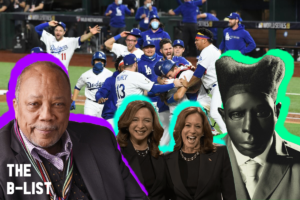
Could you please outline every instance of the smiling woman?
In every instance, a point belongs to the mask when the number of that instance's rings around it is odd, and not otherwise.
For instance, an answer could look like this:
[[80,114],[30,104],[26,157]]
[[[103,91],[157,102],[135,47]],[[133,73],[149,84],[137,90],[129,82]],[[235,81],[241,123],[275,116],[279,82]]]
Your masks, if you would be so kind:
[[158,147],[159,143],[164,131],[159,122],[159,120],[154,108],[149,102],[138,100],[140,101],[134,101],[128,104],[125,111],[121,116],[118,123],[119,132],[117,136],[117,141],[121,147],[121,151],[124,156],[142,184],[143,184],[148,192],[148,196],[152,199],[165,200],[167,191],[167,169],[163,158],[160,154]]
[[174,151],[165,156],[167,165],[172,182],[171,187],[174,190],[172,195],[176,199],[184,200],[185,199],[194,199],[227,200],[225,199],[236,200],[236,195],[232,170],[226,146],[217,146],[213,144],[213,137],[207,117],[199,107],[189,107],[185,109],[178,115],[173,135],[175,142]]

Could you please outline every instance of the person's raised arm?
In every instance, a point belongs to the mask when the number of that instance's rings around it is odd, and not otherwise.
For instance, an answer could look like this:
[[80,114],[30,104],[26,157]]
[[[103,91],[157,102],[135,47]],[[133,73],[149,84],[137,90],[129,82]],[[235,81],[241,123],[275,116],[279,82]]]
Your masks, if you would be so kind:
[[57,21],[53,20],[52,21],[43,23],[39,25],[38,24],[35,28],[35,30],[38,34],[40,36],[42,35],[43,29],[49,26],[55,27],[58,23]]
[[80,37],[80,41],[83,42],[87,40],[93,36],[94,35],[101,32],[99,31],[101,30],[99,26],[97,24],[96,26],[92,28],[90,26],[89,29],[90,32],[86,34],[84,34]]
[[109,5],[106,10],[105,12],[105,16],[110,16],[112,14],[111,5]]
[[113,45],[116,41],[122,37],[122,38],[127,36],[129,32],[128,31],[124,31],[118,35],[117,35],[113,37],[112,37],[106,41],[105,42],[104,44],[106,48],[110,51],[112,50],[113,46]]
[[34,12],[40,10],[42,10],[44,7],[44,3],[40,3],[38,6],[33,8],[29,9],[30,12]]

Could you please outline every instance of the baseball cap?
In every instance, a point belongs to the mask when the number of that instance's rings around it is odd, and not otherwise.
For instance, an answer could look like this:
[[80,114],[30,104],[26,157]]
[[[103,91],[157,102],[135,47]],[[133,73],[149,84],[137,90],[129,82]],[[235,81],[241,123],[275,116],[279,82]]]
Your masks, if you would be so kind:
[[33,53],[44,53],[43,49],[39,47],[35,47],[33,48],[32,48],[30,52]]
[[125,56],[123,60],[124,62],[124,66],[128,66],[133,64],[138,61],[137,60],[137,59],[135,55],[133,54],[129,54]]
[[134,28],[130,31],[131,32],[127,34],[130,35],[132,35],[136,37],[141,38],[141,32],[138,28]]
[[148,46],[152,46],[155,47],[154,41],[152,40],[145,40],[143,44],[143,48]]
[[150,17],[150,21],[153,19],[158,19],[160,22],[160,17],[159,19],[158,15],[151,15]]
[[234,12],[230,14],[227,18],[232,19],[239,19],[240,21],[240,17],[239,14],[238,14]]
[[61,26],[65,31],[66,29],[66,24],[62,22],[58,22],[58,23],[55,27],[56,29],[57,26]]
[[160,70],[162,74],[163,75],[167,75],[168,73],[176,64],[173,60],[165,60],[162,64],[161,70]]
[[184,48],[184,42],[181,40],[178,39],[173,42],[173,47],[176,46],[180,46]]

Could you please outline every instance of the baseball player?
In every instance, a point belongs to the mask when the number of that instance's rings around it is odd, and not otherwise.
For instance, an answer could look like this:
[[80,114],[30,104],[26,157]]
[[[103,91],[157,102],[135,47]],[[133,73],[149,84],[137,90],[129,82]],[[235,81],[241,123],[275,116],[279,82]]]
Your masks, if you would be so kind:
[[[111,38],[107,40],[104,44],[108,50],[116,54],[117,57],[122,56],[124,57],[129,54],[134,54],[139,60],[144,53],[141,49],[135,47],[139,38],[141,38],[141,32],[139,29],[135,28],[131,30],[131,32],[125,31],[124,31],[118,35]],[[125,46],[121,44],[117,44],[116,41],[122,37],[122,38],[126,37],[126,39],[125,41],[127,46]]]
[[121,103],[124,98],[131,95],[142,95],[144,94],[144,90],[149,92],[153,94],[166,92],[167,91],[175,87],[180,87],[181,85],[179,80],[175,80],[174,83],[163,85],[155,85],[155,83],[151,81],[141,73],[137,72],[137,59],[135,55],[134,54],[130,54],[126,56],[125,56],[123,60],[124,60],[124,71],[117,76],[116,81],[116,91],[118,99],[117,104],[119,107]]
[[98,51],[93,55],[91,63],[92,63],[93,68],[82,74],[78,80],[74,89],[73,96],[73,101],[71,106],[71,110],[76,109],[75,102],[82,87],[85,86],[85,93],[86,99],[84,109],[84,114],[99,117],[101,117],[102,112],[103,108],[103,104],[98,104],[98,103],[95,98],[95,95],[99,88],[101,88],[104,82],[107,78],[112,76],[113,74],[111,71],[105,68],[106,62],[106,56],[102,51]]
[[[198,98],[198,100],[202,106],[207,110],[205,111],[209,112],[210,109],[211,99],[207,93],[203,85],[203,83],[200,87],[198,94],[192,95],[190,94],[189,100],[195,100],[195,102]],[[184,42],[181,40],[175,40],[173,43],[174,55],[172,59],[177,65],[178,66],[183,64],[179,62],[182,62],[182,55],[185,50],[184,46]],[[218,134],[217,130],[212,126],[211,127],[213,134]],[[186,66],[190,66],[193,70],[195,67],[188,61],[190,64]],[[211,125],[211,123],[209,117],[208,118],[208,119]]]
[[117,97],[116,90],[115,86],[116,78],[124,69],[124,64],[122,55],[116,59],[115,66],[116,71],[114,72],[112,76],[106,79],[101,88],[99,88],[95,96],[97,102],[104,105],[102,114],[102,118],[103,118],[109,122],[112,126],[113,128],[113,118],[115,113],[117,109],[116,105],[117,103]]
[[218,107],[221,107],[222,103],[218,85],[215,67],[215,63],[217,59],[219,59],[220,55],[221,55],[217,48],[212,44],[212,40],[213,36],[212,32],[206,29],[203,28],[199,29],[195,39],[196,48],[201,51],[199,59],[197,63],[197,67],[192,78],[189,81],[185,78],[180,81],[185,87],[189,88],[197,83],[201,80],[201,85],[202,83],[206,90],[210,91],[212,97],[210,107],[210,115],[216,122],[219,126],[222,133],[227,132],[226,126],[221,116],[218,112]]
[[[162,66],[157,66],[161,69],[155,70],[156,74],[157,72],[160,73],[156,75],[166,78],[169,83],[174,81],[185,77],[189,80],[191,79],[194,73],[193,71],[186,67],[182,65],[181,67],[177,66],[175,62],[171,60],[166,60],[160,65]],[[185,100],[189,99],[187,94],[186,93],[189,89],[185,87],[182,87],[178,88],[174,88],[167,92],[167,100],[166,102],[169,106],[170,111],[170,115],[169,119],[171,120],[172,115],[175,108],[178,104]],[[198,88],[194,86],[194,87],[190,88],[188,92],[192,94],[194,93],[197,95],[190,95],[193,96],[197,96]],[[193,98],[189,100],[193,100],[196,98],[192,97]]]
[[[64,36],[66,32],[66,26],[63,22],[59,22],[52,20],[52,21],[41,24],[35,27],[36,32],[41,36],[41,42],[42,40],[45,44],[47,53],[51,54],[57,58],[63,63],[67,70],[68,70],[69,63],[74,53],[75,49],[80,48],[81,44],[85,41],[92,37],[95,34],[100,33],[100,28],[97,24],[94,28],[89,27],[89,33],[85,34],[80,37],[64,37]],[[49,26],[54,27],[54,36],[43,29]]]

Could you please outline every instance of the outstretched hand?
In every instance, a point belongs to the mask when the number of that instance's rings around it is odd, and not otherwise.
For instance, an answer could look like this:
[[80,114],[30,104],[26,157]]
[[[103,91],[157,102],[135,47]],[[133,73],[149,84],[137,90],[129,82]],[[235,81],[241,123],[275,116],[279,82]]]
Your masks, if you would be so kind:
[[101,30],[99,26],[97,24],[96,26],[92,28],[89,26],[89,31],[94,35],[101,32],[99,31]]

